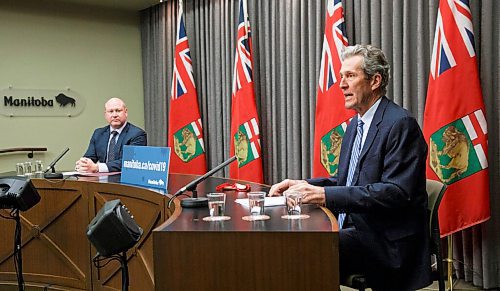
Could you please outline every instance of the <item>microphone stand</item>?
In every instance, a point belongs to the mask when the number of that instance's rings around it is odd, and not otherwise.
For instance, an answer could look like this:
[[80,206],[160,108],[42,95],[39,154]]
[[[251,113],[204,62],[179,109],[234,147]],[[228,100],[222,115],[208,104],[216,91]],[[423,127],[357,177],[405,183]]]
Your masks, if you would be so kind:
[[[63,178],[63,174],[61,173],[57,173],[55,172],[55,168],[56,167],[52,166],[44,173],[44,178],[47,179],[61,179]],[[50,170],[51,168],[51,172],[49,174],[48,170]]]
[[[63,178],[63,174],[61,173],[56,173],[55,169],[55,165],[69,150],[69,148],[68,147],[63,150],[63,152],[57,157],[55,158],[47,168],[44,173],[44,178],[47,179],[61,179]],[[48,173],[49,170],[51,170],[51,173]]]
[[236,160],[236,156],[233,156],[208,172],[189,183],[185,186],[181,188],[175,193],[171,199],[168,204],[169,209],[172,202],[175,198],[181,195],[186,191],[192,192],[192,197],[181,200],[181,206],[185,208],[191,208],[204,207],[208,206],[208,200],[205,196],[200,198],[197,196],[197,192],[196,188],[198,184],[205,180],[209,177],[235,160]]

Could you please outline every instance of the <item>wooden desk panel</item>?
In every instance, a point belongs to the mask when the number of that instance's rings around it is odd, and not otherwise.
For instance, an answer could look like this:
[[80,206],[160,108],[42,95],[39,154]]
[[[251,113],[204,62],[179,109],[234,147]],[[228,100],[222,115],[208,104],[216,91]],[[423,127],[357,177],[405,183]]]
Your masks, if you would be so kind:
[[[21,212],[22,230],[23,273],[25,282],[36,282],[71,287],[77,289],[90,289],[90,267],[88,263],[90,248],[84,231],[88,224],[88,196],[83,194],[83,184],[74,182],[40,183],[33,180],[42,199],[37,205],[25,212]],[[17,285],[12,253],[14,229],[14,220],[0,219],[0,235],[4,243],[0,244],[0,281],[8,281]],[[3,210],[4,217],[8,211]]]
[[[91,261],[96,252],[86,237],[87,226],[107,200],[120,199],[129,209],[134,216],[136,221],[144,229],[144,234],[139,243],[127,252],[130,278],[130,290],[154,290],[154,275],[152,230],[166,220],[170,212],[166,212],[166,202],[169,198],[154,191],[132,186],[102,182],[98,182],[96,178],[85,178],[78,180],[52,180],[36,179],[32,180],[42,199],[37,205],[22,214],[23,274],[27,287],[31,290],[41,290],[45,287],[49,290],[71,289],[78,290],[121,290],[121,275],[119,264],[111,263],[99,271],[93,266]],[[12,256],[14,222],[10,220],[0,219],[0,236],[3,240],[0,244],[0,289],[18,286]],[[5,210],[1,210],[4,216],[8,214]]]

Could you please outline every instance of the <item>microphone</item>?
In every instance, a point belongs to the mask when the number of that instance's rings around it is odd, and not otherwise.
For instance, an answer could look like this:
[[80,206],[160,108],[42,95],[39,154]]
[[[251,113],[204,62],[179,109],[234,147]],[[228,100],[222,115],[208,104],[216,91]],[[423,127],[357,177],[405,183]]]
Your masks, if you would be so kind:
[[204,197],[200,198],[197,197],[197,192],[196,188],[198,184],[205,180],[209,177],[216,173],[216,172],[230,164],[232,162],[236,160],[236,156],[235,155],[217,166],[205,174],[197,178],[178,190],[171,199],[168,204],[169,209],[173,200],[177,197],[181,195],[186,191],[192,191],[192,197],[181,200],[181,206],[185,208],[190,208],[203,207],[208,206],[208,199]]
[[[55,166],[58,161],[69,151],[69,147],[67,147],[67,148],[63,150],[63,152],[52,161],[44,172],[44,178],[47,179],[61,179],[63,178],[63,174],[61,173],[56,173],[55,170]],[[51,173],[47,172],[51,169]]]

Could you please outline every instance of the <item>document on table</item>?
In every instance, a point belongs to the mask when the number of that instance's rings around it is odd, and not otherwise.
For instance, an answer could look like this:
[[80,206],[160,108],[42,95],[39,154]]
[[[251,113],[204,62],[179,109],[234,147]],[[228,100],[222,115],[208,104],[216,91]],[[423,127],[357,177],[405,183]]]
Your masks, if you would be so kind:
[[[284,197],[282,196],[274,196],[272,197],[265,197],[264,205],[268,207],[273,206],[283,206],[285,203]],[[239,198],[241,199],[236,199],[235,202],[242,205],[242,206],[249,207],[249,202],[248,198]]]

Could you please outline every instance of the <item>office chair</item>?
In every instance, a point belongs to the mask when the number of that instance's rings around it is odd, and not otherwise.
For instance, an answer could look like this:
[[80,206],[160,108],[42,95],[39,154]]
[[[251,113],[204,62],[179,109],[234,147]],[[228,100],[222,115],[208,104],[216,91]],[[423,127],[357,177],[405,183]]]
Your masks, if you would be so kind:
[[431,255],[435,255],[436,269],[432,268],[432,277],[433,281],[438,281],[439,291],[445,291],[443,259],[442,255],[439,221],[438,216],[438,210],[442,199],[446,190],[446,185],[438,181],[432,180],[427,179],[426,184],[426,190],[428,194],[428,207],[430,214],[430,241],[431,245],[430,247]]
[[[426,189],[428,196],[428,208],[430,216],[429,222],[430,236],[430,247],[431,255],[434,255],[436,260],[436,270],[432,269],[432,277],[433,281],[438,281],[439,291],[445,291],[443,260],[441,250],[441,243],[438,213],[439,206],[446,189],[446,185],[438,181],[427,179],[426,182]],[[342,285],[362,291],[370,287],[369,286],[364,275],[362,274],[352,274],[343,282],[340,284]]]

